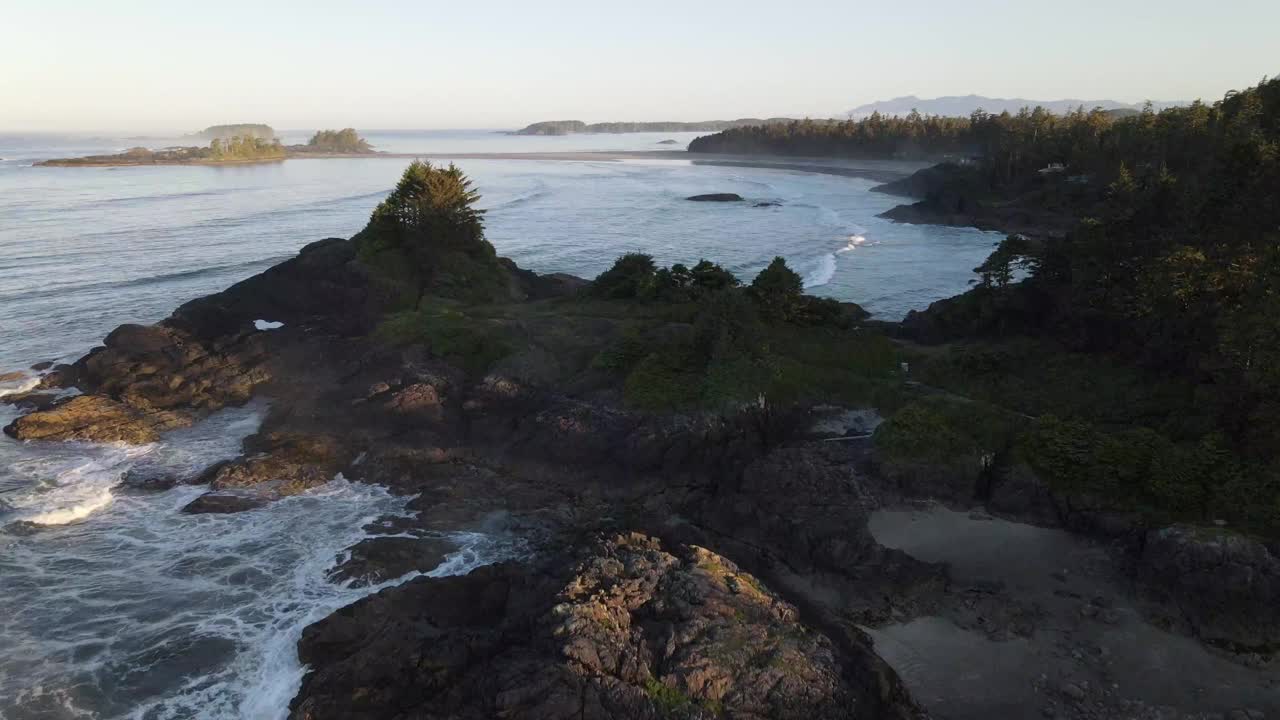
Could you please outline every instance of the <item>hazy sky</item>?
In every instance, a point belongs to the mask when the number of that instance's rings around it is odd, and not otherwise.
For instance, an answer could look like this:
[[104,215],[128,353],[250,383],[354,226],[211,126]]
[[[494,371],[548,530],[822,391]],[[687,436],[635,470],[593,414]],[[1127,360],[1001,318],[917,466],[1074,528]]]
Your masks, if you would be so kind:
[[50,0],[0,0],[0,129],[188,130],[225,122],[266,122],[278,128],[503,128],[545,119],[620,120],[688,120],[780,115],[828,117],[865,102],[902,95],[978,94],[1046,99],[1211,99],[1280,72],[1280,0],[1075,0],[1069,1],[905,0],[640,1],[365,0],[361,2]]

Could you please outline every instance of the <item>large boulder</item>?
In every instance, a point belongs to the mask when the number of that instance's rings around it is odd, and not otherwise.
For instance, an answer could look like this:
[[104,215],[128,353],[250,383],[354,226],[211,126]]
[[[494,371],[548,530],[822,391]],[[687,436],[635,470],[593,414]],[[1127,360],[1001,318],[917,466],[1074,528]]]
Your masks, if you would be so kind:
[[252,488],[275,497],[289,496],[328,482],[353,459],[350,450],[337,438],[331,435],[308,434],[281,432],[252,437],[245,443],[261,451],[225,464],[215,471],[210,480],[212,490],[240,490]]
[[1155,600],[1174,624],[1183,624],[1203,641],[1237,650],[1272,652],[1280,650],[1280,547],[1223,529],[1174,526],[1148,532],[1137,565],[1139,585],[1149,599]]
[[890,707],[866,695],[864,678],[856,677],[832,641],[802,624],[795,609],[726,559],[699,547],[664,548],[657,540],[636,533],[596,541],[577,562],[554,558],[537,565],[506,564],[482,568],[462,577],[420,578],[369,597],[306,629],[299,645],[299,659],[311,669],[291,707],[291,718],[577,718],[784,718],[915,717],[915,707],[901,695]]

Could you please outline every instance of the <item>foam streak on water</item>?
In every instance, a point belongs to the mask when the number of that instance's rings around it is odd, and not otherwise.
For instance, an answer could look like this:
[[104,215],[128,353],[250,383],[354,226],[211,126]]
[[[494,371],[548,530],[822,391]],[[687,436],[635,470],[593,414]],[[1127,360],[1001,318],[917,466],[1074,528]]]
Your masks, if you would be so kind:
[[[132,448],[70,444],[58,448],[63,457],[26,459],[29,474],[40,475],[41,461],[52,482],[21,494],[22,507],[38,507],[40,497],[68,512],[65,499],[48,499],[81,483],[108,493],[110,501],[77,521],[43,527],[20,521],[23,509],[11,510],[0,536],[0,593],[6,605],[0,624],[5,650],[0,657],[0,718],[282,718],[304,672],[295,653],[302,628],[379,587],[353,588],[327,581],[328,572],[349,547],[367,535],[362,528],[379,517],[402,513],[405,501],[378,487],[349,483],[340,476],[325,486],[254,511],[227,515],[186,515],[179,509],[206,490],[184,485],[161,493],[128,492],[112,484],[127,469],[185,475],[214,460],[236,454],[240,439],[256,427],[263,409],[251,407],[224,412],[152,446]],[[523,551],[517,538],[487,533],[445,534],[459,547],[431,575],[458,574]]]

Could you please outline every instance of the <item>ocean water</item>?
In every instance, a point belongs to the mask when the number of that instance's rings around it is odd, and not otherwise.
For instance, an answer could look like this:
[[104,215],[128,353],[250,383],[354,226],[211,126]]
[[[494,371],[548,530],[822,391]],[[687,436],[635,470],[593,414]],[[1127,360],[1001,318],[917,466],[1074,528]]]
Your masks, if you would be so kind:
[[[118,481],[131,468],[191,476],[213,461],[237,455],[241,438],[254,431],[264,408],[253,406],[223,412],[148,447],[22,443],[0,440],[0,653],[0,718],[281,718],[302,674],[293,647],[303,626],[368,592],[328,582],[325,573],[376,517],[402,512],[403,499],[337,478],[325,487],[256,511],[228,516],[186,516],[177,510],[203,489],[186,486],[152,494],[124,491]],[[349,236],[359,230],[408,162],[401,158],[306,160],[233,167],[33,168],[37,159],[119,151],[134,145],[165,146],[180,139],[0,134],[0,373],[80,356],[119,323],[159,321],[178,305],[259,272],[319,238]],[[786,257],[813,293],[859,302],[878,317],[892,319],[964,290],[997,237],[970,229],[898,225],[874,217],[899,201],[870,191],[872,181],[788,171],[700,165],[683,160],[555,161],[458,159],[483,196],[488,237],[501,253],[534,270],[595,276],[625,251],[647,251],[664,263],[713,259],[748,280],[777,254]],[[683,147],[694,134],[516,137],[481,131],[389,131],[366,134],[377,148],[395,152],[446,153],[669,149]],[[520,539],[462,528],[452,538],[460,550],[434,573],[459,572],[521,552]],[[684,196],[729,191],[778,207],[686,202]],[[31,384],[34,373],[0,384],[0,395]],[[12,408],[0,404],[0,425],[16,416]],[[307,133],[285,132],[286,142],[303,141]]]

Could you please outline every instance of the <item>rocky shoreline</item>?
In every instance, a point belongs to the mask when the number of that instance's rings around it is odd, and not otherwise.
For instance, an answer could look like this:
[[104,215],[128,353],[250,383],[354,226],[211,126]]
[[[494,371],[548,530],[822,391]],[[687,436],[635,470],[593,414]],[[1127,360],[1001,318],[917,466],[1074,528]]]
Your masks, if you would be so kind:
[[[336,575],[365,582],[428,571],[440,562],[442,548],[425,537],[438,529],[473,527],[498,517],[530,538],[532,557],[449,578],[418,578],[368,597],[307,629],[298,651],[310,670],[290,708],[293,718],[682,717],[989,717],[982,705],[940,704],[900,677],[910,666],[887,664],[869,632],[936,616],[998,640],[1052,634],[1060,612],[1077,612],[1078,601],[1046,609],[1017,587],[976,584],[951,566],[879,542],[870,527],[876,514],[930,500],[964,510],[981,503],[1001,517],[1069,529],[1106,542],[1126,600],[1153,621],[1197,638],[1240,664],[1241,702],[1152,698],[1128,687],[1094,694],[1075,680],[1046,679],[1053,703],[1012,708],[1013,716],[1100,717],[1223,717],[1232,712],[1280,714],[1280,702],[1253,688],[1280,688],[1273,657],[1280,643],[1280,551],[1260,541],[1142,525],[1051,491],[1025,471],[991,477],[925,462],[907,468],[886,462],[844,407],[746,405],[733,412],[643,412],[628,406],[597,367],[599,350],[626,337],[626,319],[571,304],[586,282],[569,276],[538,276],[504,260],[506,304],[520,313],[491,319],[525,341],[482,372],[449,361],[441,340],[393,346],[378,334],[386,295],[351,240],[329,239],[306,246],[297,257],[217,294],[189,302],[156,326],[122,325],[84,359],[49,371],[35,392],[75,387],[79,396],[43,400],[4,430],[22,441],[80,440],[145,443],[223,407],[263,398],[271,410],[240,458],[189,477],[129,477],[126,482],[151,489],[192,482],[210,487],[186,512],[247,512],[342,476],[410,496],[416,519],[395,521],[395,536],[365,540]],[[1046,557],[1044,577],[1060,569]],[[260,331],[257,321],[284,324]]]
[[911,199],[915,202],[901,204],[879,215],[883,218],[902,223],[956,226],[1043,238],[1062,238],[1076,224],[1076,215],[1062,208],[1049,208],[1032,197],[995,197],[990,189],[983,188],[969,176],[965,167],[948,164],[940,164],[920,170],[905,178],[896,179],[873,188],[872,191]]

